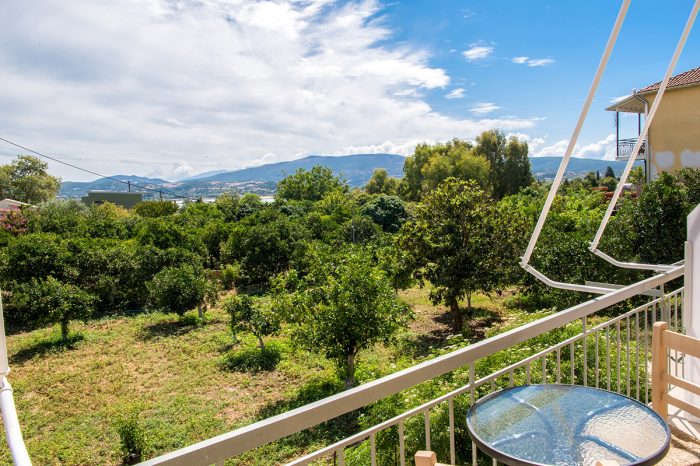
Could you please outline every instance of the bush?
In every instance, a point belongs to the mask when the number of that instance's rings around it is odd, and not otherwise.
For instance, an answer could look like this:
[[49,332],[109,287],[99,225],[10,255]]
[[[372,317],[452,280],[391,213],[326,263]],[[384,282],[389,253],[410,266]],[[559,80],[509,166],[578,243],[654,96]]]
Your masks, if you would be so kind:
[[229,290],[233,289],[241,278],[241,268],[239,263],[235,263],[224,266],[221,270],[220,278],[221,284],[223,288]]
[[197,307],[201,318],[203,317],[204,307],[209,304],[214,304],[216,300],[216,289],[207,279],[203,269],[187,265],[177,267],[167,267],[156,274],[147,286],[149,295],[148,304],[149,308],[175,313],[181,316],[186,312]]
[[132,408],[120,415],[115,423],[116,430],[120,438],[120,442],[123,456],[123,460],[125,464],[135,464],[141,462],[147,446],[147,437],[139,419],[139,410]]
[[175,214],[177,211],[177,205],[171,201],[144,201],[136,204],[133,208],[134,213],[142,217],[152,218],[163,217]]
[[273,311],[267,308],[260,306],[259,302],[254,302],[253,298],[247,295],[228,297],[222,304],[222,308],[231,316],[230,326],[235,339],[237,331],[250,331],[258,340],[261,352],[265,352],[265,347],[263,337],[272,335],[279,331],[281,327],[281,321],[278,315]]

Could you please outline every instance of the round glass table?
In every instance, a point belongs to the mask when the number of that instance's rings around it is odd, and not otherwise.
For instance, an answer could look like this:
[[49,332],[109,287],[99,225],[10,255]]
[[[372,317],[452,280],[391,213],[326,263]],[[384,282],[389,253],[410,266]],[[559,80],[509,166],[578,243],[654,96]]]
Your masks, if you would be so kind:
[[515,387],[492,393],[477,401],[467,412],[467,426],[472,439],[480,449],[499,461],[508,465],[595,465],[597,461],[614,461],[621,465],[652,465],[661,460],[668,451],[670,443],[670,430],[665,421],[652,410],[640,402],[619,394],[595,388],[571,385],[546,384]]

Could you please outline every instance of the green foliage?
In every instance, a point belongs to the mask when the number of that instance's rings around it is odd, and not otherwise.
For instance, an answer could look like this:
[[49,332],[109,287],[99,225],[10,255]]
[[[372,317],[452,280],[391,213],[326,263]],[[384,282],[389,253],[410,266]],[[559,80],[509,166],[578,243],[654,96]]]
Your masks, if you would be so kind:
[[292,338],[299,345],[314,351],[320,351],[337,362],[338,367],[344,370],[346,387],[354,386],[355,382],[355,358],[360,351],[380,342],[389,342],[399,329],[403,328],[411,315],[410,309],[398,299],[384,272],[373,264],[367,252],[356,248],[350,248],[340,254],[329,254],[320,249],[310,249],[307,256],[310,261],[306,276],[300,278],[295,271],[278,277],[275,284],[274,308],[294,324]]
[[126,409],[118,415],[114,425],[119,436],[123,459],[124,464],[134,464],[139,463],[144,459],[143,457],[148,445],[148,439],[146,431],[140,418],[140,410],[134,406]]
[[63,341],[68,340],[70,320],[81,319],[86,320],[93,313],[94,296],[73,285],[63,283],[50,276],[43,280],[32,279],[28,282],[18,285],[14,288],[11,296],[10,307],[13,311],[20,315],[20,319],[42,325],[60,323]]
[[444,302],[454,314],[454,331],[461,331],[462,320],[458,304],[460,299],[467,297],[469,313],[471,310],[471,294],[478,290],[489,292],[500,283],[501,264],[511,260],[515,261],[515,257],[500,257],[498,253],[506,250],[498,241],[508,242],[510,238],[495,230],[495,210],[486,193],[475,182],[448,178],[438,189],[426,195],[421,203],[417,206],[415,218],[405,224],[400,233],[399,244],[414,260],[413,268],[416,278],[429,280],[434,286],[430,296],[434,303]]
[[144,201],[136,204],[133,208],[134,213],[142,217],[152,218],[163,217],[175,214],[177,211],[177,205],[171,201],[162,201],[152,200],[150,201]]
[[164,218],[145,218],[140,220],[136,227],[136,238],[139,243],[143,245],[152,245],[160,249],[166,249],[176,247],[185,247],[191,242],[186,230],[168,219]]
[[242,275],[240,264],[236,263],[232,264],[228,264],[223,267],[220,272],[220,278],[221,284],[224,289],[229,290],[233,289],[239,281]]
[[598,182],[598,186],[604,187],[608,190],[606,191],[612,192],[616,189],[618,181],[615,177],[609,177],[605,176],[607,177],[601,178]]
[[286,177],[278,183],[276,197],[281,200],[313,201],[317,201],[323,198],[328,194],[334,191],[341,191],[346,192],[348,188],[346,183],[334,176],[332,170],[327,167],[317,165],[308,171],[302,168],[298,169],[295,174]]
[[281,327],[281,320],[278,314],[265,305],[248,295],[238,295],[227,298],[222,304],[222,308],[229,314],[231,319],[230,326],[235,339],[238,332],[247,331],[253,334],[258,340],[260,350],[264,352],[265,348],[263,337],[272,335],[278,332]]
[[254,286],[267,287],[270,278],[278,273],[287,269],[299,243],[305,236],[305,230],[297,223],[291,221],[286,217],[273,211],[264,212],[246,219],[246,223],[239,223],[232,230],[228,240],[221,247],[222,261],[226,263],[240,262],[241,271],[240,284],[244,286]]
[[366,203],[362,207],[360,212],[370,218],[376,223],[382,227],[383,231],[391,233],[396,233],[408,218],[408,214],[405,204],[399,197],[386,195],[382,194],[372,198]]
[[387,171],[382,168],[376,168],[373,172],[372,176],[364,188],[367,193],[374,194],[398,195],[401,183],[400,179],[389,176]]
[[530,163],[528,157],[528,144],[524,141],[519,141],[514,135],[507,139],[501,131],[491,130],[482,133],[477,139],[477,144],[474,151],[476,155],[484,157],[490,164],[490,169],[488,177],[493,190],[493,198],[500,199],[507,195],[516,194],[521,188],[530,185],[534,179],[531,173]]
[[197,308],[200,312],[200,318],[205,305],[213,305],[216,301],[217,296],[215,287],[208,281],[202,269],[187,265],[176,267],[167,267],[158,272],[147,285],[149,294],[148,305],[150,309],[172,312],[182,316],[188,311]]
[[683,245],[686,238],[686,224],[687,216],[696,204],[691,202],[689,189],[684,180],[692,186],[694,198],[698,196],[696,180],[698,170],[687,169],[677,178],[665,172],[644,187],[640,196],[636,201],[628,201],[623,203],[613,221],[619,233],[627,236],[632,254],[642,262],[656,264],[670,264],[683,258]]
[[47,173],[48,164],[33,156],[25,155],[20,155],[8,165],[0,165],[0,197],[13,199],[30,204],[37,204],[48,201],[57,195],[60,187],[60,179]]
[[445,144],[437,144],[432,146],[427,144],[419,144],[416,148],[414,154],[406,159],[404,166],[404,190],[403,194],[408,200],[415,201],[420,200],[423,194],[435,189],[438,185],[448,178],[453,177],[465,180],[474,180],[485,190],[490,191],[489,172],[489,162],[483,157],[476,154],[470,142],[455,139]]
[[605,178],[616,178],[615,175],[614,171],[612,167],[608,165],[606,168],[606,169],[603,176]]
[[128,236],[128,225],[130,218],[129,212],[125,209],[119,206],[109,203],[102,203],[104,204],[90,206],[85,221],[85,231],[88,236],[99,238],[116,238],[123,239]]
[[13,237],[2,251],[0,266],[0,275],[5,283],[12,282],[27,282],[34,278],[44,279],[50,276],[61,279],[70,279],[74,274],[68,263],[69,253],[59,236],[51,233],[34,233]]
[[35,230],[47,233],[57,233],[66,236],[78,236],[84,234],[85,223],[89,210],[87,206],[81,201],[72,199],[70,200],[52,200],[39,205],[35,216],[33,217],[32,222]]

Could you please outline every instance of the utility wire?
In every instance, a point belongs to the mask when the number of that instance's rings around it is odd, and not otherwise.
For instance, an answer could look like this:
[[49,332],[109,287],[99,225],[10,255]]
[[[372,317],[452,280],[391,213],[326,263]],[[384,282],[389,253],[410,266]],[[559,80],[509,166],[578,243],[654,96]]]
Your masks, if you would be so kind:
[[197,201],[199,199],[184,195],[180,195],[176,193],[147,187],[128,181],[118,179],[111,176],[103,175],[94,171],[80,167],[47,155],[43,154],[4,138],[0,137],[0,141],[4,142],[21,149],[32,153],[36,155],[73,168],[87,173],[117,182],[144,190],[162,194],[167,194],[173,197]]

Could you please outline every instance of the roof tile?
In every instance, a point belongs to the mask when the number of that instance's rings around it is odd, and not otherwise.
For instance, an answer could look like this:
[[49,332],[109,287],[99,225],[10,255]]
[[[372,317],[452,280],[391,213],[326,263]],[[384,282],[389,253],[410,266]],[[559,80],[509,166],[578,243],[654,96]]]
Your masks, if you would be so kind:
[[[693,69],[677,75],[670,78],[667,89],[694,84],[700,84],[700,67]],[[645,87],[637,91],[637,93],[646,93],[655,91],[659,89],[661,82],[658,82]]]

